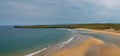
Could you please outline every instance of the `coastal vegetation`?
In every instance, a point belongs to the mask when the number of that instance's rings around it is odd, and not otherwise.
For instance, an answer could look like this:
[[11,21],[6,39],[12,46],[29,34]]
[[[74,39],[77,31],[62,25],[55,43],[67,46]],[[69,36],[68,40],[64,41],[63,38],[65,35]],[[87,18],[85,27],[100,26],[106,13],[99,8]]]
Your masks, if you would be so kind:
[[15,26],[13,27],[20,28],[68,28],[72,29],[77,28],[84,28],[91,29],[104,30],[109,29],[120,30],[120,24],[65,24],[63,25],[37,25],[23,26]]

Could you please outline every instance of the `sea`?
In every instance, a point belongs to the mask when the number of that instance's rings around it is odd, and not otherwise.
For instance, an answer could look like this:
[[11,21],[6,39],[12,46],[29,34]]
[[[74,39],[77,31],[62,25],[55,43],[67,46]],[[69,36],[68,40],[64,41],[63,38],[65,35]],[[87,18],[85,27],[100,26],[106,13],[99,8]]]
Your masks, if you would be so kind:
[[120,36],[117,36],[104,33],[91,33],[91,31],[85,30],[70,29],[58,28],[16,28],[13,26],[0,26],[0,56],[32,56],[43,51],[52,46],[56,45],[61,48],[62,47],[66,44],[70,42],[71,42],[72,39],[74,39],[74,37],[80,37],[76,35],[78,35],[93,37],[101,40],[105,42],[105,44],[106,42],[108,46],[112,44],[114,44],[120,47]]
[[15,28],[12,26],[0,26],[0,56],[26,56],[24,55],[28,56],[26,54],[32,53],[37,51],[41,52],[40,51],[45,48],[61,42],[68,40],[70,37],[71,39],[71,33],[68,29],[64,29],[60,28],[56,29],[48,28],[50,29],[38,28]]

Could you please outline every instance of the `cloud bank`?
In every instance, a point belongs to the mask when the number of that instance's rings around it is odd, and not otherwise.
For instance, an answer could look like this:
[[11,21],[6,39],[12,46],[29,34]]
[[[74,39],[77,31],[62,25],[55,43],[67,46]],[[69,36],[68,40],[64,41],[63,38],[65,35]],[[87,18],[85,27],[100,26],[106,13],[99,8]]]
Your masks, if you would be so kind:
[[120,11],[120,0],[1,0],[0,3],[0,19],[1,25],[4,24],[54,24],[71,23],[119,23],[120,19],[120,15],[119,17]]

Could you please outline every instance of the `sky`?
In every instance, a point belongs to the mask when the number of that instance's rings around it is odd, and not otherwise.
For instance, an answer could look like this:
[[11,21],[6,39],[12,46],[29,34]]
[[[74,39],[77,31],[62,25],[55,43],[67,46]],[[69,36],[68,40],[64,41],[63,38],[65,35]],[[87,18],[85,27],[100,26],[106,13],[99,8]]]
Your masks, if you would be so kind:
[[51,24],[67,24],[84,23],[120,23],[120,0],[0,0],[0,25],[34,25]]

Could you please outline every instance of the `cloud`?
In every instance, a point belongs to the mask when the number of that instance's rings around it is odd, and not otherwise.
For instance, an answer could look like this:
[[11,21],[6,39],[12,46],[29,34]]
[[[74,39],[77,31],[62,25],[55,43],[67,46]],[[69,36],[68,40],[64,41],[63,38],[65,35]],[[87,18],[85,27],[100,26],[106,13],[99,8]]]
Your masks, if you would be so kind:
[[[65,0],[67,2],[64,3],[65,7],[64,5],[65,13],[65,17],[68,18],[80,18],[80,20],[83,19],[92,19],[97,21],[97,19],[102,20],[106,19],[109,20],[109,18],[112,18],[116,16],[116,15],[120,13],[119,10],[120,12],[120,8],[119,4],[120,6],[120,1],[118,0],[74,0],[76,1],[72,0]],[[111,17],[111,15],[115,15],[113,16]],[[118,19],[120,18],[115,18]],[[115,20],[114,18],[113,20]]]
[[100,0],[102,1],[98,1],[101,5],[106,7],[107,8],[115,8],[119,6],[120,2],[119,0]]
[[[67,23],[73,22],[71,23],[79,22],[77,23],[81,22],[83,23],[92,22],[118,22],[120,20],[119,17],[120,19],[119,13],[120,15],[120,1],[118,0],[1,0],[0,3],[0,18],[4,21],[8,20],[8,18],[12,18],[14,20],[22,19],[18,21],[22,21],[24,20],[24,21],[29,23],[33,21],[35,23],[44,23],[45,25],[45,21],[47,24],[47,22],[52,23],[64,23],[69,22]],[[27,21],[29,18],[30,22]],[[24,19],[28,19],[26,21]]]
[[9,2],[2,2],[0,5],[2,5],[4,9],[4,7],[6,7],[8,8],[2,11],[10,13],[17,15],[15,14],[21,15],[25,14],[23,15],[29,15],[29,16],[38,14],[38,7],[34,5],[22,2],[17,2],[11,1]]
[[59,7],[55,5],[59,4],[58,3],[57,1],[48,2],[47,0],[46,1],[42,0],[38,1],[40,0],[35,0],[34,3],[35,1],[37,2],[35,3],[40,2],[40,4],[31,3],[30,1],[34,1],[32,0],[28,1],[30,2],[20,1],[6,1],[0,2],[0,7],[2,7],[2,9],[0,9],[0,12],[8,14],[10,14],[22,17],[28,17],[39,18],[37,17],[42,18],[50,18],[57,17],[57,12],[59,11]]
[[95,18],[105,17],[109,16],[107,15],[112,13],[115,14],[114,12],[118,12],[120,7],[119,8],[120,1],[118,0],[62,0],[64,1],[56,0],[20,0],[22,1],[13,0],[11,1],[4,1],[0,3],[1,6],[6,7],[8,8],[0,11],[3,12],[7,12],[5,13],[21,16],[27,17],[31,17],[35,18],[33,17],[46,18],[59,18],[59,17],[63,18],[61,17],[66,18],[86,18],[86,16],[90,18],[92,18],[94,14],[97,17]]

